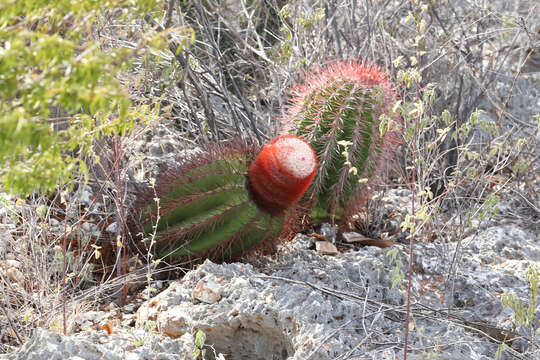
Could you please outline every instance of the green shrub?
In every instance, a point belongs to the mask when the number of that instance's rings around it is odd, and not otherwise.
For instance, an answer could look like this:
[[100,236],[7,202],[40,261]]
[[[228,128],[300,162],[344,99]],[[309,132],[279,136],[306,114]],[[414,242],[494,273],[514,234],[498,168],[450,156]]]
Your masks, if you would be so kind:
[[124,22],[143,17],[148,14],[159,14],[160,2],[153,0],[113,1],[88,1],[75,2],[63,0],[49,1],[4,1],[0,7],[0,185],[6,191],[24,196],[34,191],[48,191],[68,182],[80,173],[87,175],[87,167],[83,159],[91,152],[93,140],[105,135],[124,135],[133,127],[136,120],[149,119],[148,107],[131,103],[128,93],[118,79],[118,74],[130,67],[130,61],[137,53],[162,46],[165,33],[158,33],[150,29],[138,36],[136,49],[108,48],[100,36],[100,30],[106,21],[113,19]]

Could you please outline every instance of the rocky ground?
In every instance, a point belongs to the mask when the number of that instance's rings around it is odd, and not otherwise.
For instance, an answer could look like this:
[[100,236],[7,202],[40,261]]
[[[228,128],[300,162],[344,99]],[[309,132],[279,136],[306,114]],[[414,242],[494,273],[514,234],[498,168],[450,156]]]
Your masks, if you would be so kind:
[[[146,301],[140,296],[124,307],[110,305],[102,310],[83,313],[75,320],[78,331],[71,336],[62,336],[50,330],[40,329],[16,354],[0,355],[3,359],[192,359],[196,332],[201,329],[206,336],[204,348],[208,359],[392,359],[402,357],[406,297],[403,280],[392,281],[408,264],[408,247],[396,241],[393,247],[357,246],[344,240],[363,239],[355,234],[336,234],[326,225],[323,233],[330,242],[335,241],[340,251],[317,252],[318,238],[300,234],[291,242],[283,245],[275,256],[248,263],[217,264],[207,261],[188,273],[180,280],[170,283],[164,291]],[[457,242],[421,242],[415,245],[414,272],[412,290],[409,359],[494,359],[502,341],[509,345],[500,358],[525,358],[522,352],[540,344],[539,311],[531,331],[513,326],[513,311],[500,303],[503,291],[512,291],[522,299],[528,299],[527,268],[532,264],[540,265],[540,232],[511,224],[504,225],[488,224],[486,228]],[[410,196],[407,190],[396,190],[387,195],[390,204],[408,204]]]

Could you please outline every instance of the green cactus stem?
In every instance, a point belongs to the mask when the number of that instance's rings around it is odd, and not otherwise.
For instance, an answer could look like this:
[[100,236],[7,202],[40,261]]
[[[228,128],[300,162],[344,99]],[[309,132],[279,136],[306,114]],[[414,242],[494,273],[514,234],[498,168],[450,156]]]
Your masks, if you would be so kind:
[[[295,211],[291,207],[301,194],[294,194],[297,198],[284,204],[256,201],[267,196],[257,190],[261,181],[271,188],[276,186],[276,182],[265,173],[257,172],[249,173],[250,164],[254,168],[276,144],[283,149],[283,141],[278,138],[262,150],[258,157],[253,160],[256,148],[241,142],[230,143],[212,148],[162,175],[154,188],[159,201],[148,201],[149,196],[142,200],[146,205],[140,208],[140,218],[144,233],[149,234],[156,232],[155,242],[153,248],[157,257],[172,261],[208,258],[219,261],[237,258],[255,249],[270,248],[288,229],[288,221]],[[273,158],[274,166],[270,163],[270,173],[282,181],[282,170],[290,159],[296,160],[300,151],[300,157],[311,154],[311,172],[304,174],[304,178],[295,180],[302,183],[302,194],[308,186],[316,169],[316,162],[312,149],[305,141],[295,138],[297,149],[289,149],[289,154],[280,160]]]
[[[398,143],[397,130],[401,121],[397,115],[391,113],[391,109],[396,100],[394,86],[388,79],[388,75],[377,68],[361,62],[351,61],[339,61],[306,74],[303,82],[292,91],[292,99],[283,122],[283,132],[294,134],[307,140],[313,147],[319,160],[318,172],[309,191],[309,196],[312,201],[312,214],[313,218],[326,217],[347,217],[356,211],[366,198],[369,191],[385,171]],[[380,131],[384,128],[391,130]]]

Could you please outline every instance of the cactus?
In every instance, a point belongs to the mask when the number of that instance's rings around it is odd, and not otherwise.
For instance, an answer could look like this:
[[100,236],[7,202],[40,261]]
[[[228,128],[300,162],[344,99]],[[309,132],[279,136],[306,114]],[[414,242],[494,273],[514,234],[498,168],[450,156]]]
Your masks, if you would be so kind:
[[[358,61],[339,61],[308,73],[302,82],[292,92],[292,98],[283,121],[283,133],[292,133],[307,140],[313,147],[319,160],[317,174],[308,193],[312,202],[312,214],[313,218],[329,216],[333,219],[342,216],[344,220],[352,215],[366,198],[367,192],[376,182],[378,177],[383,174],[398,143],[397,130],[401,119],[390,110],[396,99],[394,87],[387,74],[374,67]],[[389,124],[398,125],[385,132]]]
[[197,158],[185,161],[178,167],[163,174],[154,188],[160,204],[151,200],[155,195],[143,197],[139,212],[144,233],[156,232],[154,250],[157,258],[166,258],[173,262],[206,257],[216,260],[226,260],[238,257],[249,251],[270,246],[287,230],[289,221],[294,212],[293,205],[304,193],[314,176],[316,165],[315,155],[309,144],[293,136],[283,136],[275,139],[263,148],[256,158],[252,161],[256,148],[241,142],[231,142],[222,146],[213,147]]
[[264,147],[249,168],[247,181],[253,201],[262,209],[271,214],[279,214],[298,201],[307,189],[315,175],[316,167],[316,156],[313,149],[307,142],[291,135],[287,135],[276,138]]

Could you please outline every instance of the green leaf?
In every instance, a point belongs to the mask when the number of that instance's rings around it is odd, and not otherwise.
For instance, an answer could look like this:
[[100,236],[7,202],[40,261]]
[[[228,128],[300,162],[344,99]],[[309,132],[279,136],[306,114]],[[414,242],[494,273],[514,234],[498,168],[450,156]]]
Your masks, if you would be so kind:
[[[130,9],[120,18],[128,22],[142,18],[149,13],[160,16],[162,2],[155,0],[105,1],[89,0],[75,2],[63,0],[7,1],[0,5],[0,101],[0,186],[8,192],[25,196],[35,191],[48,192],[69,183],[81,173],[87,181],[88,170],[83,158],[89,154],[93,142],[104,136],[115,135],[125,136],[134,126],[136,120],[143,122],[155,117],[150,107],[136,106],[131,103],[128,93],[118,79],[121,72],[129,69],[138,51],[144,51],[149,47],[145,43],[135,49],[116,49],[105,46],[92,37],[92,29],[106,11],[113,9]],[[187,28],[182,30],[187,44],[195,40]],[[158,38],[164,36],[152,29],[152,35]]]

